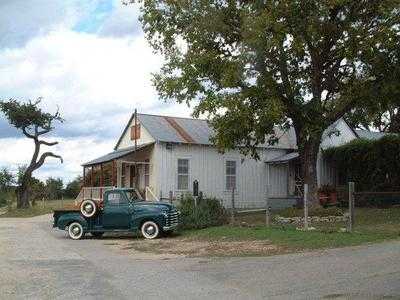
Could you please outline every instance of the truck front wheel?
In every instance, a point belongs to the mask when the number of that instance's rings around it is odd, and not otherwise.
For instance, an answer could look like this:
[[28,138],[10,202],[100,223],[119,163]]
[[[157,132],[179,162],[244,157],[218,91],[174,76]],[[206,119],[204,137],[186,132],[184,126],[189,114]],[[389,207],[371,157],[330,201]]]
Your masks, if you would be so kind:
[[141,228],[141,232],[143,236],[147,239],[153,239],[157,238],[160,234],[160,230],[159,227],[156,222],[152,221],[147,221],[145,222],[144,222]]
[[84,231],[82,225],[78,222],[72,222],[68,227],[68,234],[70,238],[74,240],[78,240],[82,238],[84,234]]

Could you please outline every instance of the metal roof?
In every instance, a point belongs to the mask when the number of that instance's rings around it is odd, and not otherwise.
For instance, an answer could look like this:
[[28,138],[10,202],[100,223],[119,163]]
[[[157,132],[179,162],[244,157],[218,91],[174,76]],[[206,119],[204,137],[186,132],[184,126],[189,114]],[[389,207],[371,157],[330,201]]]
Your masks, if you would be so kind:
[[378,140],[385,136],[386,135],[388,135],[388,133],[379,132],[375,132],[367,130],[355,129],[356,132],[360,139],[361,138],[362,138],[370,140]]
[[282,156],[278,157],[265,161],[265,163],[272,164],[276,164],[285,163],[290,161],[299,157],[299,153],[297,152],[290,152],[292,153],[288,153]]
[[[86,163],[82,164],[82,166],[86,166],[98,164],[108,162],[125,156],[134,152],[135,152],[135,148],[133,145],[132,147],[128,147],[123,149],[114,151],[103,156],[97,158]],[[143,149],[144,148],[150,145],[155,144],[153,143],[145,143],[147,144],[142,144],[137,146],[137,150]]]
[[[167,121],[165,116],[145,114],[138,114],[138,121],[149,133],[156,141],[178,143],[188,143],[188,141]],[[214,132],[212,128],[206,120],[188,118],[174,117],[167,117],[174,120],[185,133],[191,137],[195,144],[212,145],[210,139]],[[287,131],[282,131],[277,128],[276,130],[278,138],[280,136],[279,142],[273,145],[269,145],[267,142],[258,146],[269,148],[276,148],[293,149],[297,148],[294,129],[292,128]],[[125,129],[124,134],[127,129]]]

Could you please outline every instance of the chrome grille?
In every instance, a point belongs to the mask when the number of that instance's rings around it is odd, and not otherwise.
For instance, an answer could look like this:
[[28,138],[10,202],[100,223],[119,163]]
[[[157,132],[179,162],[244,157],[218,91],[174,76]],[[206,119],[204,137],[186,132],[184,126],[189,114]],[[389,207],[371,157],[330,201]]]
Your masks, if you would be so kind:
[[166,220],[166,226],[169,227],[173,226],[177,226],[179,221],[179,215],[178,211],[171,211],[173,212],[169,212],[167,217]]

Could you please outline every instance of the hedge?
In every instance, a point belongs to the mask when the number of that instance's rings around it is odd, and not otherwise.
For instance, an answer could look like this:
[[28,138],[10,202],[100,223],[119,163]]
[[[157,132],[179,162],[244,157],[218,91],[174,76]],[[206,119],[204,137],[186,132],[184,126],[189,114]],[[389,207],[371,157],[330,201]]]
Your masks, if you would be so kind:
[[356,189],[359,191],[400,191],[400,137],[397,135],[387,135],[378,140],[374,140],[358,139],[344,145],[335,148],[331,148],[324,151],[325,157],[333,162],[337,167],[339,171],[346,175],[346,180],[356,182]]

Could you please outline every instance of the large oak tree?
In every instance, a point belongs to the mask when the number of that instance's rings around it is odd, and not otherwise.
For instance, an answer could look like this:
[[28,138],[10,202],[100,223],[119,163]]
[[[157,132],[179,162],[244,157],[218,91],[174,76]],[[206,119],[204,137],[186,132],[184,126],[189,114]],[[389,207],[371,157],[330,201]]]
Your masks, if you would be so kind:
[[240,0],[146,0],[129,2],[139,2],[142,13],[141,19],[146,36],[155,50],[163,54],[165,62],[160,72],[153,77],[161,98],[194,104],[194,116],[206,115],[215,130],[213,141],[221,150],[230,149],[240,146],[243,152],[257,157],[257,145],[266,141],[275,141],[274,126],[294,127],[300,155],[304,182],[309,184],[312,198],[316,202],[317,180],[316,162],[323,131],[330,125],[359,104],[360,94],[366,85],[370,86],[377,79],[373,72],[375,55],[387,57],[399,40],[399,0],[281,0],[277,1],[263,0],[248,1]]
[[33,172],[41,167],[47,158],[52,157],[60,159],[63,163],[62,157],[51,152],[45,152],[40,155],[40,149],[42,145],[49,146],[54,146],[58,144],[58,142],[49,142],[42,139],[42,136],[53,130],[53,123],[57,121],[62,122],[63,120],[58,111],[53,114],[43,112],[39,106],[41,99],[36,100],[38,101],[19,102],[16,100],[12,99],[8,101],[0,101],[0,111],[2,111],[7,118],[10,124],[21,131],[25,136],[34,142],[34,151],[30,162],[23,170],[19,180],[19,184],[17,192],[17,208],[25,208],[29,207],[30,193],[30,184]]

